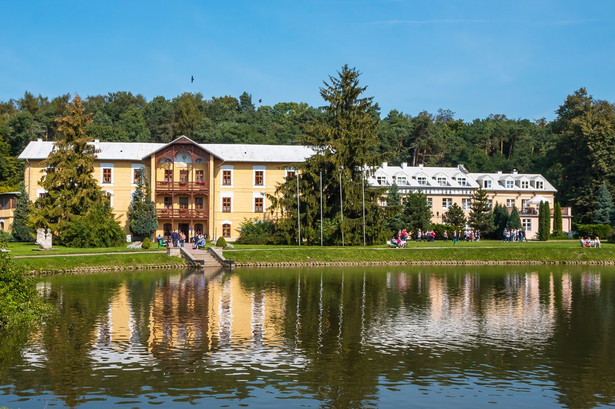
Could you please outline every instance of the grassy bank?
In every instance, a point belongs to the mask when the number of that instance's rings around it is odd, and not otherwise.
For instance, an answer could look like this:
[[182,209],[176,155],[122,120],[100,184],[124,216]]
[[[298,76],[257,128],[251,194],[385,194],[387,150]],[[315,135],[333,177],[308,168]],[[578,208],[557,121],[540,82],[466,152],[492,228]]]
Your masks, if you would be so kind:
[[56,245],[51,251],[34,251],[39,247],[29,243],[10,243],[7,247],[11,251],[10,255],[16,265],[24,267],[27,271],[48,273],[53,272],[86,269],[111,269],[118,270],[140,268],[156,266],[179,266],[184,264],[184,260],[174,257],[168,257],[163,248],[158,249],[156,245],[147,250],[141,249],[129,250],[125,246],[105,248],[70,248]]
[[615,245],[604,243],[602,248],[581,248],[577,241],[564,241],[509,243],[497,241],[482,241],[478,243],[459,243],[455,245],[450,242],[420,243],[410,243],[407,248],[365,247],[324,247],[304,246],[300,247],[252,246],[237,246],[232,250],[224,250],[224,257],[234,260],[238,266],[244,265],[286,263],[349,263],[362,262],[369,263],[440,262],[532,262],[553,263],[557,262],[570,263],[615,263]]

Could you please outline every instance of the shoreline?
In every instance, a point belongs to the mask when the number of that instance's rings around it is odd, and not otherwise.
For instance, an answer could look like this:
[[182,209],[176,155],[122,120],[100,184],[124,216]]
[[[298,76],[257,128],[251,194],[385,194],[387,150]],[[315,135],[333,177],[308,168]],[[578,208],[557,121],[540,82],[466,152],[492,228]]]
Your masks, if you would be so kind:
[[591,260],[575,261],[571,260],[551,261],[527,260],[433,260],[429,261],[421,260],[396,261],[392,260],[390,261],[371,261],[349,262],[348,261],[306,262],[235,262],[235,267],[306,267],[339,266],[379,266],[420,265],[432,265],[436,266],[448,265],[452,266],[459,265],[615,265],[615,260]]

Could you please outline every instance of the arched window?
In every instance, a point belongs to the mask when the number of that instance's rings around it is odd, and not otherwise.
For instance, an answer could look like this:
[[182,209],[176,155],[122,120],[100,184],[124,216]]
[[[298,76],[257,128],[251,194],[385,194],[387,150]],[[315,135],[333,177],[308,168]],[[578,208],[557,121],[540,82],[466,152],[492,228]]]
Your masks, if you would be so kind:
[[176,154],[175,159],[175,163],[184,163],[188,164],[192,163],[192,157],[190,153],[186,151],[181,151]]
[[228,238],[232,237],[231,236],[231,224],[227,223],[226,223],[222,225],[222,229],[223,237]]

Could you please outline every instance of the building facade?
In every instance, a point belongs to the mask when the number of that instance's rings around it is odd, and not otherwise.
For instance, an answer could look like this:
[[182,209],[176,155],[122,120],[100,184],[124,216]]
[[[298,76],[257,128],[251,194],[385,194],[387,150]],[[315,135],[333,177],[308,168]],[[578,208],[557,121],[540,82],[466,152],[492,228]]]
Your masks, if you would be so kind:
[[[214,238],[221,236],[234,241],[239,235],[238,228],[245,219],[266,220],[269,216],[266,211],[269,205],[267,194],[275,193],[276,185],[294,172],[292,164],[302,162],[313,153],[311,149],[301,146],[198,144],[183,136],[167,144],[141,143],[94,142],[98,152],[94,167],[94,176],[109,198],[111,206],[121,225],[129,235],[127,212],[140,176],[143,171],[150,180],[152,198],[155,202],[159,225],[156,234],[169,235],[175,230],[183,232],[188,238],[200,232]],[[47,192],[39,184],[45,172],[42,161],[49,156],[54,146],[53,142],[38,141],[31,141],[19,157],[26,162],[24,179],[27,193],[34,200]]]
[[[155,202],[159,225],[156,233],[167,237],[173,230],[182,231],[188,238],[201,231],[213,239],[222,236],[232,241],[239,237],[238,227],[247,219],[267,220],[270,216],[267,210],[270,205],[267,195],[273,195],[278,184],[295,175],[294,164],[303,162],[315,152],[311,148],[302,146],[226,144],[198,144],[183,136],[167,144],[143,143],[93,142],[98,151],[94,176],[107,195],[120,224],[129,235],[127,212],[141,173],[147,174],[150,182],[152,198]],[[370,186],[390,186],[397,183],[401,195],[419,191],[425,194],[433,212],[432,223],[442,223],[444,213],[456,202],[468,215],[473,194],[481,186],[488,194],[489,200],[506,205],[511,211],[514,206],[518,209],[529,239],[535,237],[538,224],[537,206],[541,199],[552,203],[556,190],[542,175],[509,173],[470,173],[461,164],[457,167],[390,166],[384,162],[367,181]],[[39,183],[45,172],[42,162],[52,151],[54,143],[38,140],[30,143],[19,157],[26,162],[24,179],[27,192],[32,201],[46,193]],[[571,227],[570,208],[563,208],[563,231],[569,231]]]
[[[371,186],[391,186],[396,183],[402,197],[412,192],[421,192],[427,196],[427,200],[433,214],[432,223],[443,223],[443,216],[454,203],[460,206],[468,217],[471,208],[473,195],[480,187],[485,191],[492,206],[498,203],[506,206],[510,213],[515,206],[519,212],[522,225],[526,232],[526,238],[535,238],[538,231],[538,207],[541,201],[548,201],[553,211],[554,197],[557,191],[541,174],[520,174],[515,171],[511,173],[470,173],[462,164],[455,167],[411,167],[404,163],[399,166],[393,166],[383,163],[369,180]],[[565,233],[571,230],[572,220],[571,209],[565,206],[562,210],[562,227]]]
[[0,193],[0,231],[4,231],[11,232],[13,223],[14,213],[17,203],[19,192],[7,192],[5,193]]

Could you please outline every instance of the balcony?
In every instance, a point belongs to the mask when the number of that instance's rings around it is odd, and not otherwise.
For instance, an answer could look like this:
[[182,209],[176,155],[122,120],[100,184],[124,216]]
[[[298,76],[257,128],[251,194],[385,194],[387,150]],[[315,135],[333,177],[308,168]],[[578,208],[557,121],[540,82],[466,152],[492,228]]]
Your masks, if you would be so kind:
[[172,219],[170,218],[178,219],[208,219],[208,209],[178,209],[180,208],[166,209],[167,208],[162,209],[158,208],[160,209],[156,209],[158,219]]
[[155,188],[157,193],[166,193],[175,192],[184,193],[193,192],[204,193],[208,193],[209,187],[208,182],[190,182],[160,181],[156,181]]

